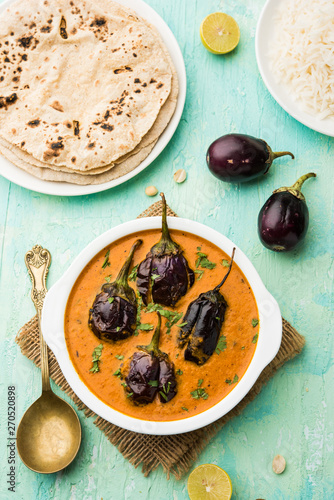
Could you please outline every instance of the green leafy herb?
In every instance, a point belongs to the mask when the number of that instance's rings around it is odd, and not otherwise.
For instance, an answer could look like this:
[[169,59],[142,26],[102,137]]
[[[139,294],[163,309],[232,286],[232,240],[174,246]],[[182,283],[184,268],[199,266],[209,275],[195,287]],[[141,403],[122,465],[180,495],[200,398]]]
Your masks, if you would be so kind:
[[228,260],[224,259],[223,259],[221,263],[221,265],[223,265],[225,267],[229,267],[230,264]]
[[121,377],[121,371],[119,367],[113,374],[113,375],[117,377]]
[[118,333],[121,329],[122,328],[118,326],[116,329],[116,330]]
[[105,259],[102,265],[102,269],[104,269],[108,266],[110,266],[109,256],[110,254],[110,250],[108,250],[105,255]]
[[139,265],[139,264],[135,266],[134,266],[130,273],[128,279],[130,280],[128,281],[132,281],[135,282],[137,278],[137,272]]
[[175,357],[178,358],[179,357],[179,353],[177,353]]
[[258,335],[257,333],[253,338],[252,341],[252,343],[256,344],[257,343]]
[[132,396],[133,396],[133,392],[132,392],[128,394],[127,397],[128,398]]
[[201,398],[205,400],[208,399],[209,395],[207,394],[205,389],[203,388],[197,388],[197,389],[193,391],[190,393],[193,398],[196,399],[201,399]]
[[[146,308],[146,312],[154,312],[159,311],[161,315],[167,319],[166,324],[167,329],[166,334],[170,334],[171,330],[172,327],[182,318],[183,314],[176,311],[171,311],[163,308],[160,304],[150,303]],[[179,326],[181,325],[176,325]]]
[[182,327],[187,325],[188,324],[187,320],[186,322],[180,323],[177,325],[179,328],[183,328]]
[[183,371],[179,369],[177,371],[176,369],[176,374],[181,375],[183,374]]
[[218,355],[225,350],[227,346],[226,341],[226,337],[223,335],[222,334],[218,341],[215,351]]
[[110,283],[112,275],[111,274],[109,275],[104,278],[107,283]]
[[195,264],[196,268],[200,267],[210,269],[214,269],[216,266],[216,264],[208,260],[207,256],[208,257],[205,253],[198,251],[197,254],[198,257]]
[[241,350],[244,350],[245,348],[245,346],[243,346],[242,345]]
[[102,353],[103,345],[104,344],[100,344],[100,345],[93,349],[92,360],[93,365],[91,369],[90,368],[90,372],[95,373],[99,372],[99,363],[101,362],[100,358]]
[[151,278],[153,282],[158,278],[161,276],[157,274],[153,274],[152,273]]
[[238,382],[239,378],[237,374],[236,373],[233,379],[234,380],[228,379],[226,379],[225,382],[229,385],[236,384],[234,383]]
[[137,330],[145,331],[149,331],[153,330],[154,326],[152,324],[148,323],[141,323],[137,326]]
[[198,269],[194,270],[194,272],[198,275],[197,280],[199,280],[203,277],[204,271],[205,270],[196,270]]
[[256,319],[252,319],[252,325],[254,329],[259,323],[258,319],[254,318]]
[[167,402],[168,400],[168,399],[166,395],[163,391],[159,391],[159,393]]
[[110,304],[114,302],[114,297],[108,297],[108,301]]
[[185,411],[189,411],[188,408],[184,407],[181,407],[181,409]]
[[148,384],[153,387],[158,387],[158,381],[156,380],[151,380],[153,381],[149,381]]
[[121,360],[125,359],[124,358],[124,355],[119,355],[117,354],[115,355],[116,359]]
[[200,387],[202,385],[203,381],[203,379],[199,379],[198,382],[198,387]]
[[127,383],[126,382],[122,382],[121,385],[126,388],[127,387]]
[[201,247],[199,247],[201,246],[197,247],[197,251],[201,251]]

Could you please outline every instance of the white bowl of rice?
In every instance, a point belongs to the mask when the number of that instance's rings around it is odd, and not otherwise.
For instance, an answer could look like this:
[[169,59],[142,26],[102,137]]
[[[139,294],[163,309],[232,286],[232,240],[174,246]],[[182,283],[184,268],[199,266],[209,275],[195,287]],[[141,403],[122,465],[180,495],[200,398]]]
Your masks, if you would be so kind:
[[330,0],[268,0],[263,9],[257,25],[256,40],[256,54],[258,66],[263,80],[269,91],[281,107],[297,120],[312,129],[330,136],[334,136],[334,2]]

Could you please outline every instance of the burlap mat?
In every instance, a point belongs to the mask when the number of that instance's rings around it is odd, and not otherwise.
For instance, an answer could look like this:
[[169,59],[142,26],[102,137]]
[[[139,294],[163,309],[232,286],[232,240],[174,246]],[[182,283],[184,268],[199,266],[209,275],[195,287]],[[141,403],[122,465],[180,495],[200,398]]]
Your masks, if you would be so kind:
[[[118,427],[97,416],[94,423],[130,462],[136,467],[142,464],[142,472],[147,475],[161,465],[168,479],[171,473],[178,479],[185,475],[200,453],[216,433],[232,418],[240,414],[250,401],[252,401],[261,390],[263,386],[285,362],[291,359],[302,350],[305,340],[287,321],[283,319],[283,333],[282,344],[276,357],[264,370],[252,389],[242,401],[229,413],[214,423],[198,430],[183,434],[171,436],[152,436],[135,433]],[[15,340],[21,348],[22,353],[40,367],[40,358],[39,335],[37,317],[35,316],[21,328]],[[49,350],[49,358],[50,376],[61,389],[72,398],[78,409],[84,411],[86,416],[96,416],[90,409],[85,406],[72,390],[63,375],[52,351]],[[147,217],[161,214],[161,202],[156,202],[138,217]],[[177,216],[174,212],[168,208],[168,215]]]

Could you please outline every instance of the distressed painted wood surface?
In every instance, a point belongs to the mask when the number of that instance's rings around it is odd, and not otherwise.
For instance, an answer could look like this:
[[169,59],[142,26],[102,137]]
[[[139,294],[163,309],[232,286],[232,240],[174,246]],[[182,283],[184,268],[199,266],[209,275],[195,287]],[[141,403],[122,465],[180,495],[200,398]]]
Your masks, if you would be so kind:
[[[264,86],[256,65],[254,45],[256,23],[264,0],[163,0],[147,0],[170,25],[179,42],[185,61],[188,79],[186,105],[181,122],[170,144],[148,169],[126,184],[104,193],[74,198],[51,197],[28,191],[0,178],[1,274],[1,403],[0,410],[1,432],[1,473],[0,499],[33,499],[176,500],[187,499],[186,480],[167,480],[161,469],[146,478],[133,468],[94,426],[92,421],[80,415],[83,431],[83,441],[77,460],[64,472],[47,476],[38,475],[25,468],[18,459],[16,494],[7,492],[6,411],[5,397],[7,384],[16,384],[18,394],[17,420],[39,395],[41,386],[40,372],[18,352],[14,339],[17,329],[35,313],[30,298],[30,284],[24,263],[24,253],[38,242],[51,250],[53,261],[48,281],[49,287],[62,275],[79,251],[95,237],[111,227],[134,218],[154,200],[145,197],[144,188],[152,183],[165,192],[170,205],[178,214],[204,223],[228,236],[250,257],[269,290],[279,302],[284,316],[306,337],[307,345],[301,356],[285,365],[243,414],[228,424],[207,447],[195,464],[216,463],[230,474],[234,490],[233,499],[285,499],[320,500],[333,498],[333,423],[334,409],[333,386],[333,194],[333,139],[310,130],[295,121],[276,104]],[[311,222],[305,246],[298,253],[276,254],[263,248],[258,239],[256,229],[258,211],[274,188],[293,183],[300,175],[313,170],[318,174],[317,180],[308,180],[304,189],[310,209]],[[242,132],[263,138],[274,148],[292,150],[297,157],[294,162],[286,158],[278,160],[266,178],[244,185],[227,185],[210,176],[205,163],[205,152],[212,140],[227,132]],[[201,20],[208,14],[220,9],[234,16],[241,28],[241,41],[236,51],[224,57],[214,56],[203,48],[198,33]],[[272,459],[278,452],[286,458],[288,468],[280,477],[271,471]],[[188,173],[188,180],[180,186],[174,183],[172,173],[182,166]]]

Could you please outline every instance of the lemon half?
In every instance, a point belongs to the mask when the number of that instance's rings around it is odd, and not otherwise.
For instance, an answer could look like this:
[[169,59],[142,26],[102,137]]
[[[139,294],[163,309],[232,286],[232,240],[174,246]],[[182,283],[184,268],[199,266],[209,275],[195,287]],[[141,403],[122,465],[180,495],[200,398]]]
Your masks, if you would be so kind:
[[187,484],[190,500],[230,500],[232,493],[232,486],[231,481],[228,475],[224,470],[217,466],[212,464],[204,464],[193,470],[188,479],[188,484]]
[[200,35],[202,43],[206,49],[215,54],[225,54],[233,50],[238,45],[240,38],[240,31],[237,22],[230,16],[221,12],[217,12],[207,16],[202,22],[200,28]]

